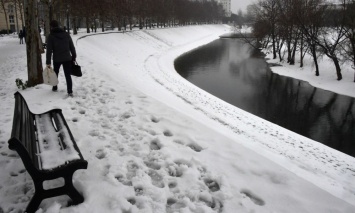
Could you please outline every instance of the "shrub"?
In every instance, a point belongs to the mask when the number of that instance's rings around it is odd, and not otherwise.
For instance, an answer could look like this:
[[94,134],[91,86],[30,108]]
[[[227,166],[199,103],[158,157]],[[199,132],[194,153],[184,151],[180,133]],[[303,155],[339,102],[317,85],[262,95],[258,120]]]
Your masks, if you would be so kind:
[[[7,34],[8,33],[6,29],[2,29],[1,31],[0,29],[0,34]],[[9,34],[13,33],[13,31],[11,30],[9,30]]]
[[19,89],[25,90],[27,87],[28,80],[27,82],[26,80],[25,84],[22,80],[22,79],[17,78],[16,80],[16,84]]

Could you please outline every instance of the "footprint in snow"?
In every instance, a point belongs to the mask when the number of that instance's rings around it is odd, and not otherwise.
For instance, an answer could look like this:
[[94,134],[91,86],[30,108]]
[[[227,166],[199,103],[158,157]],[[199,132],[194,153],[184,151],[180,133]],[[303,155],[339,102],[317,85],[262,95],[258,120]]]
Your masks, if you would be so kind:
[[144,163],[147,167],[155,170],[159,170],[161,167],[162,166],[157,163],[149,161],[145,161]]
[[168,187],[171,189],[175,188],[176,186],[177,188],[177,182],[175,181],[171,181],[170,183],[169,181]]
[[176,164],[172,164],[174,165],[169,165],[166,169],[168,173],[171,177],[181,177],[183,174],[184,168]]
[[171,206],[177,202],[178,201],[174,198],[168,198],[167,201],[167,206]]
[[173,198],[169,198],[167,199],[166,208],[166,212],[169,213],[181,212],[181,208],[182,209],[186,208],[187,205],[185,200],[181,199],[182,200],[174,198]]
[[102,159],[106,157],[106,154],[104,150],[100,149],[96,151],[95,157],[101,160]]
[[245,196],[249,198],[251,198],[249,199],[257,205],[261,206],[265,205],[265,202],[260,198],[251,192],[251,191],[245,189],[240,192],[240,193]]
[[133,205],[137,204],[136,203],[136,199],[134,198],[128,198],[127,201]]
[[217,212],[223,212],[223,206],[222,202],[219,201],[214,198],[210,199],[206,198],[207,197],[200,196],[199,201],[204,203],[206,205],[212,209]]
[[118,181],[124,185],[128,186],[132,186],[132,182],[129,180],[126,179],[126,177],[125,179],[123,175],[119,174],[120,175],[116,175],[115,177]]
[[155,140],[151,141],[150,145],[150,149],[153,150],[160,150],[162,146],[161,141],[160,143],[159,139],[153,139]]
[[93,137],[96,137],[100,135],[100,132],[97,130],[91,130],[91,132],[90,130],[88,134]]
[[155,117],[151,117],[151,121],[154,123],[158,123],[160,120],[159,119]]
[[153,185],[160,188],[164,188],[165,186],[163,180],[163,176],[158,173],[158,172],[154,170],[150,170],[149,169],[148,174],[151,178],[151,181]]
[[134,187],[134,189],[136,196],[140,196],[143,195],[144,192],[143,187],[139,186],[135,186],[137,187]]
[[178,140],[173,140],[173,142],[179,144],[180,145],[184,145],[184,142],[180,140],[176,139]]
[[173,135],[171,131],[167,130],[166,130],[163,132],[164,136],[168,137],[172,137]]
[[210,191],[215,192],[220,190],[220,187],[218,183],[214,180],[207,178],[205,178],[204,181],[206,185],[210,190]]
[[10,172],[10,176],[14,177],[18,176],[18,173],[14,172]]
[[126,113],[123,113],[120,117],[124,119],[128,119],[133,116],[133,114],[129,112],[124,112]]
[[203,149],[201,146],[196,143],[193,142],[187,145],[187,146],[196,152],[201,152]]

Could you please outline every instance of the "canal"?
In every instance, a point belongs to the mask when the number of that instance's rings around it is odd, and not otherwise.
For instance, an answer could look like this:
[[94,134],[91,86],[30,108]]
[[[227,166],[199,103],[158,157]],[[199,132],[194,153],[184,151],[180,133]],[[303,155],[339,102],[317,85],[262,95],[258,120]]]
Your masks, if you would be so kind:
[[355,157],[355,99],[313,87],[306,82],[272,73],[264,58],[247,44],[239,39],[220,39],[185,54],[175,60],[175,68],[181,76],[202,89],[231,104],[264,119],[333,148],[351,156]]

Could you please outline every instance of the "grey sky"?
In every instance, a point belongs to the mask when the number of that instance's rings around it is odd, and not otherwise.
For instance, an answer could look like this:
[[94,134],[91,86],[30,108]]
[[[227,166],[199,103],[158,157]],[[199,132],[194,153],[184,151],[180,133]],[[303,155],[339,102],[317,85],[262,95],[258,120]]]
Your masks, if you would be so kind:
[[246,9],[247,5],[248,5],[254,2],[256,0],[231,0],[231,8],[232,12],[236,14],[240,8],[241,9],[244,11],[242,12],[246,12]]

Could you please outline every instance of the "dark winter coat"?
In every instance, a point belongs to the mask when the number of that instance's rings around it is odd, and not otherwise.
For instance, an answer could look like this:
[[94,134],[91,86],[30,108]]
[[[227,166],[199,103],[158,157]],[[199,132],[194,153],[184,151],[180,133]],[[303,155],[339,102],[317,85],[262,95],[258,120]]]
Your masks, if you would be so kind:
[[23,32],[21,31],[23,30],[21,30],[18,35],[21,40],[24,36]]
[[46,64],[51,64],[51,58],[53,53],[53,61],[56,62],[75,61],[76,55],[76,51],[72,40],[69,34],[62,29],[60,28],[53,28],[47,40]]

